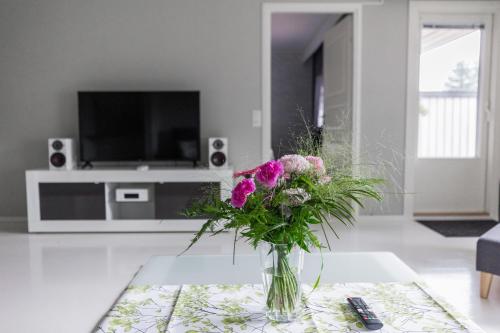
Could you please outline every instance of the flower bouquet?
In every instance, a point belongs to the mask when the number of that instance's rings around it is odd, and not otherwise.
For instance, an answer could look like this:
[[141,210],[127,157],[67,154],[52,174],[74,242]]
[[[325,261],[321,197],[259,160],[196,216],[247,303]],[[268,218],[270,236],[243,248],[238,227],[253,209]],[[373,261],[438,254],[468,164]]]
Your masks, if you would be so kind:
[[[294,320],[300,308],[301,301],[300,278],[304,251],[310,252],[313,247],[320,250],[324,247],[315,231],[323,232],[328,248],[330,248],[327,230],[338,236],[333,225],[338,222],[346,225],[353,224],[355,205],[362,206],[362,200],[368,198],[380,200],[381,196],[376,189],[380,179],[357,177],[350,172],[341,173],[324,164],[323,159],[317,156],[286,155],[277,160],[269,161],[253,169],[235,173],[234,177],[240,180],[232,191],[231,199],[223,201],[217,192],[208,196],[200,202],[194,204],[185,214],[190,217],[202,217],[208,219],[186,250],[199,240],[205,232],[218,233],[231,230],[235,231],[235,243],[240,238],[246,238],[254,248],[260,247],[263,279],[268,318],[278,322]],[[314,287],[320,282],[318,277]]]

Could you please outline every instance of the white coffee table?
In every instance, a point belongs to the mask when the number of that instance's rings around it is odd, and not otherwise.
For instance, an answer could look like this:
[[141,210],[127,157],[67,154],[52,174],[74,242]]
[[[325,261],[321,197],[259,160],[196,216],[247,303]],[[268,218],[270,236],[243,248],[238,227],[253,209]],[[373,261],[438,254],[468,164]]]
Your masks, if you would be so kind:
[[[157,284],[220,284],[261,283],[259,257],[255,255],[246,255],[236,256],[236,264],[232,265],[232,255],[217,255],[189,256],[155,256],[151,257],[134,278],[131,283],[132,285]],[[410,282],[418,280],[417,274],[396,256],[389,252],[341,252],[323,254],[324,266],[321,281],[327,283],[350,282]],[[314,283],[320,270],[322,257],[318,254],[306,254],[304,262],[303,283]]]

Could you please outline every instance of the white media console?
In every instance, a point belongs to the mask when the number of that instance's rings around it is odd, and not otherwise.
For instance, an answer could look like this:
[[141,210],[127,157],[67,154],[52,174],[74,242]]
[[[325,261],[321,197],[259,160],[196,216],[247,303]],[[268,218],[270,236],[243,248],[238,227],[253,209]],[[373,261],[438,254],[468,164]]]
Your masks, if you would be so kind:
[[56,171],[42,170],[26,170],[28,225],[29,232],[120,232],[197,231],[205,220],[195,220],[187,218],[180,213],[211,187],[219,191],[222,199],[229,198],[233,183],[231,169],[223,169],[217,170],[201,168],[172,168],[141,171],[133,169],[103,169]]

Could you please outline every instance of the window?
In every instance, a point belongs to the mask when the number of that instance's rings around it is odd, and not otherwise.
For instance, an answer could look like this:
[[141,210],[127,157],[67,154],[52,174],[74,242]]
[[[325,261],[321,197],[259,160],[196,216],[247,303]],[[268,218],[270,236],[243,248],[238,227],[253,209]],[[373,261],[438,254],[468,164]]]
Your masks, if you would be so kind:
[[423,24],[421,31],[421,41],[419,87],[418,146],[418,158],[473,158],[478,156],[478,130],[479,72],[481,53],[481,40],[483,27],[479,25],[443,25]]

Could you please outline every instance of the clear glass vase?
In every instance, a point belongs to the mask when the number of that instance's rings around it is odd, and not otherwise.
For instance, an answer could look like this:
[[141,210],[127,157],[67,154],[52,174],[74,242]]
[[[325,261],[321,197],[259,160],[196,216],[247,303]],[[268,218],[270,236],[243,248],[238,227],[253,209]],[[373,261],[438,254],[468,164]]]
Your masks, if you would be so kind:
[[264,289],[264,293],[267,309],[266,314],[269,319],[276,322],[288,322],[293,321],[297,317],[301,310],[301,274],[303,267],[304,254],[303,250],[296,246],[291,249],[286,245],[282,245],[267,243],[261,243],[259,247],[261,265]]

